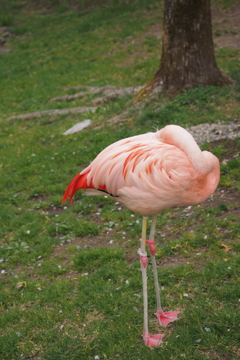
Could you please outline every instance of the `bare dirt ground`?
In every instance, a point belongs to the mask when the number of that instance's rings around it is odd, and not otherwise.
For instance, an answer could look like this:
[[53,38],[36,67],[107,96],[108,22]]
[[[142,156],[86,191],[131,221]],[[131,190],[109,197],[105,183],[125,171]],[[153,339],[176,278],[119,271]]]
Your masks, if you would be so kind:
[[240,4],[236,4],[228,10],[224,10],[212,8],[212,14],[213,34],[213,38],[216,48],[220,48],[225,47],[235,49],[240,49]]

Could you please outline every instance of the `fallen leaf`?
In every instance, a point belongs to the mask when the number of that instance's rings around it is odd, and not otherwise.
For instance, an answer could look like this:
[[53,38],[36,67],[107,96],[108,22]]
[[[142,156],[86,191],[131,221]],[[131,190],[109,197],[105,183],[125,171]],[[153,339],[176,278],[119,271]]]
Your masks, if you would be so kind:
[[15,289],[19,290],[22,289],[22,288],[27,286],[27,285],[26,281],[21,282],[17,283],[17,286],[16,284]]

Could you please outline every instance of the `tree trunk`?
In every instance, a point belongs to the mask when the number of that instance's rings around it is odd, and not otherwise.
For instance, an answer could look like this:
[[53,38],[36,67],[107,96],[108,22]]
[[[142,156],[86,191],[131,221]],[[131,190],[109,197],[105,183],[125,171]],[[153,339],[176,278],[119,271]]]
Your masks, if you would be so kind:
[[153,91],[167,92],[174,95],[185,89],[196,87],[213,86],[221,86],[234,83],[232,79],[221,73],[216,63],[212,37],[212,29],[210,0],[164,0],[164,7],[163,33],[162,52],[160,66],[152,80],[149,81],[136,96],[136,99]]

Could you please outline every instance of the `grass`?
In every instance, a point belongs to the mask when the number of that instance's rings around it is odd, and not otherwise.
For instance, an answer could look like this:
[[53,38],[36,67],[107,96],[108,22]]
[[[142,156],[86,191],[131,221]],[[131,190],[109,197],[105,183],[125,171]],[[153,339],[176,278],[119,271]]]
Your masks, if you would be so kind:
[[[68,360],[83,359],[159,360],[164,359],[239,359],[238,331],[239,317],[239,208],[240,192],[239,163],[239,139],[232,141],[226,140],[203,145],[201,149],[212,151],[221,161],[221,181],[216,195],[204,203],[191,208],[166,210],[158,218],[157,254],[164,309],[181,310],[181,320],[162,330],[165,335],[164,344],[151,351],[142,343],[142,306],[141,283],[137,251],[141,234],[141,217],[107,198],[87,197],[81,192],[77,193],[73,205],[61,204],[62,195],[70,179],[88,165],[103,148],[119,139],[159,128],[169,123],[188,126],[206,123],[229,122],[239,117],[240,83],[239,51],[230,49],[215,49],[218,66],[236,80],[236,86],[221,88],[208,87],[189,90],[173,99],[164,98],[137,109],[132,107],[131,97],[110,102],[103,105],[94,113],[39,118],[34,120],[8,120],[11,115],[47,109],[85,106],[91,97],[66,103],[49,103],[47,99],[75,92],[66,88],[81,85],[103,86],[109,84],[124,86],[139,85],[150,79],[158,65],[161,50],[154,25],[162,20],[162,4],[153,0],[149,2],[115,2],[115,5],[77,11],[61,11],[53,6],[44,10],[26,8],[16,1],[8,2],[9,23],[15,36],[8,39],[7,45],[13,52],[0,56],[1,73],[0,132],[0,191],[1,197],[0,220],[0,270],[1,274],[0,293],[1,326],[0,335],[0,358],[5,360],[26,359]],[[154,314],[155,308],[154,285],[149,266],[149,292],[150,332],[159,331]],[[87,118],[93,119],[93,125],[78,134],[63,137],[62,133],[76,123]],[[112,126],[107,125],[107,120],[127,110],[129,111],[129,121]]]

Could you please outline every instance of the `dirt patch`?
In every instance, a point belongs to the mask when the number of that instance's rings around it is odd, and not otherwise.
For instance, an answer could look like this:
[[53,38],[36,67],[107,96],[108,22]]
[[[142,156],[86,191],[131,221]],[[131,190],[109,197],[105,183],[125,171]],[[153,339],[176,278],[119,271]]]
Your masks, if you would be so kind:
[[[237,207],[234,209],[238,211],[240,216],[240,193],[231,189],[230,189],[222,187],[216,190],[212,198],[209,199],[203,202],[200,206],[203,208],[211,208],[209,207],[215,208],[221,204],[231,205],[233,204],[237,204]],[[226,208],[226,213],[229,212]]]
[[230,9],[226,10],[212,7],[212,14],[213,34],[213,38],[216,48],[221,48],[223,47],[235,49],[240,49],[240,4],[234,4]]
[[33,195],[29,197],[29,200],[32,200],[40,203],[45,201],[49,198],[45,195]]
[[178,266],[187,264],[189,262],[189,258],[186,258],[179,255],[180,256],[172,255],[174,256],[170,256],[162,258],[163,259],[159,258],[157,260],[158,266],[162,268],[176,267]]
[[220,162],[229,160],[240,155],[240,151],[239,142],[240,138],[235,138],[237,139],[227,139],[223,140],[223,139],[212,141],[209,145],[209,151],[210,151],[214,148],[220,146],[224,148],[224,154],[218,156]]
[[202,355],[206,356],[206,358],[214,360],[232,360],[233,358],[233,354],[237,356],[235,357],[237,360],[239,353],[239,349],[235,352],[232,348],[231,352],[229,352],[225,354],[216,352],[215,350],[204,350],[197,349],[197,353],[201,354]]

